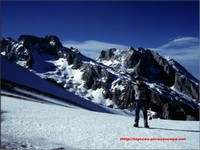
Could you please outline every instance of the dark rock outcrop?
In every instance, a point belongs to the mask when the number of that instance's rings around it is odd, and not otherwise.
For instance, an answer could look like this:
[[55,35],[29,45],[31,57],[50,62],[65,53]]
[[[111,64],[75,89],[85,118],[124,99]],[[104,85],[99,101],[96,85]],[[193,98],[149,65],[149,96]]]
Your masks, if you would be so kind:
[[97,65],[95,66],[88,64],[87,63],[84,67],[84,69],[82,71],[84,72],[82,78],[85,82],[84,86],[86,87],[84,88],[96,90],[98,88],[102,88],[107,91],[109,90],[109,84],[111,83],[112,77],[111,79],[110,75],[106,69],[102,68],[102,67]]
[[199,85],[193,82],[184,76],[178,73],[176,73],[175,78],[174,88],[175,88],[179,91],[187,95],[196,100],[196,102],[200,103],[199,102]]
[[114,48],[112,49],[110,49],[106,51],[102,50],[100,55],[99,58],[105,60],[111,59],[114,55],[114,51],[116,51],[116,49]]

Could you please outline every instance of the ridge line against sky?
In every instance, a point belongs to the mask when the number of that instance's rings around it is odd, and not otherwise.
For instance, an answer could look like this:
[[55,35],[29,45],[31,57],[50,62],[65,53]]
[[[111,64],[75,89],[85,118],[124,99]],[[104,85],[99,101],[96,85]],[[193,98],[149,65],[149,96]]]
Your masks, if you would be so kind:
[[[189,72],[193,74],[193,76],[199,79],[199,70],[198,72],[199,64],[199,38],[197,37],[185,37],[177,36],[179,37],[169,39],[167,43],[162,45],[158,47],[145,47],[143,48],[153,50],[165,56],[170,56],[170,57],[178,62],[186,68]],[[101,41],[91,40],[81,42],[79,41],[62,41],[62,44],[67,47],[73,47],[79,49],[81,53],[85,55],[94,59],[96,59],[99,57],[102,50],[107,50],[111,48],[115,48],[121,50],[125,50],[129,48],[127,47],[133,46],[135,49],[134,45],[124,45],[112,43],[109,43]]]

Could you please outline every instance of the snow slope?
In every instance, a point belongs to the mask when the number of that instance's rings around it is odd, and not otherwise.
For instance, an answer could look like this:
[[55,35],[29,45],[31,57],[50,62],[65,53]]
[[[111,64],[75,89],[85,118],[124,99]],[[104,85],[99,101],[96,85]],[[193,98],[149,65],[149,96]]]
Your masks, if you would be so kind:
[[2,67],[1,68],[1,79],[2,79],[16,83],[30,88],[38,90],[45,93],[52,94],[58,97],[60,97],[67,101],[91,110],[109,113],[113,113],[106,108],[105,108],[102,106],[95,104],[92,102],[86,100],[72,93],[53,84],[41,78],[33,73],[32,73],[24,68],[14,63],[9,62],[6,58],[1,56]]
[[[156,119],[149,121],[150,129],[142,128],[143,122],[142,118],[140,124],[141,128],[132,128],[134,117],[95,112],[83,109],[65,107],[49,104],[44,104],[36,102],[27,101],[13,97],[1,96],[2,118],[1,123],[2,145],[4,147],[10,148],[31,149],[59,149],[57,148],[72,149],[199,149],[199,121],[176,121]],[[141,140],[139,141],[135,140],[123,141],[119,138],[185,138],[185,140],[174,140],[176,141],[168,140],[163,141],[161,140]]]

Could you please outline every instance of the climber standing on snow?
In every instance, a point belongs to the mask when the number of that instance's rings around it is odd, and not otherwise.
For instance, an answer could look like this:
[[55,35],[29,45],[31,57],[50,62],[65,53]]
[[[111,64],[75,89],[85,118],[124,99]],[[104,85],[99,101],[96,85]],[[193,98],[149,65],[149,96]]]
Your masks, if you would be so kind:
[[147,90],[148,90],[146,85],[143,83],[141,78],[139,77],[137,77],[136,80],[136,85],[134,86],[135,96],[135,102],[136,106],[135,113],[135,122],[134,127],[138,127],[139,119],[139,114],[141,108],[143,112],[144,122],[144,126],[145,128],[149,128],[147,116],[147,109],[148,105]]

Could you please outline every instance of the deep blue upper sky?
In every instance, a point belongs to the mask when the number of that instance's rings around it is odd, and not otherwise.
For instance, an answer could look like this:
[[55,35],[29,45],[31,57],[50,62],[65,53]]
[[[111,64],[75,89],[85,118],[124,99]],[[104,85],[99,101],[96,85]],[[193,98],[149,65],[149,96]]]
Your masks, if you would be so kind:
[[174,38],[178,36],[184,36],[199,37],[199,14],[198,1],[182,1],[178,2],[170,1],[145,1],[141,2],[137,1],[113,1],[109,2],[105,1],[96,2],[78,1],[74,2],[64,1],[37,1],[33,2],[23,1],[19,2],[3,1],[2,4],[2,37],[10,37],[17,39],[22,34],[30,34],[42,37],[46,35],[53,34],[57,35],[62,41],[71,40],[81,41],[90,40],[95,40],[126,45],[149,47],[157,47],[167,42],[170,38]]

